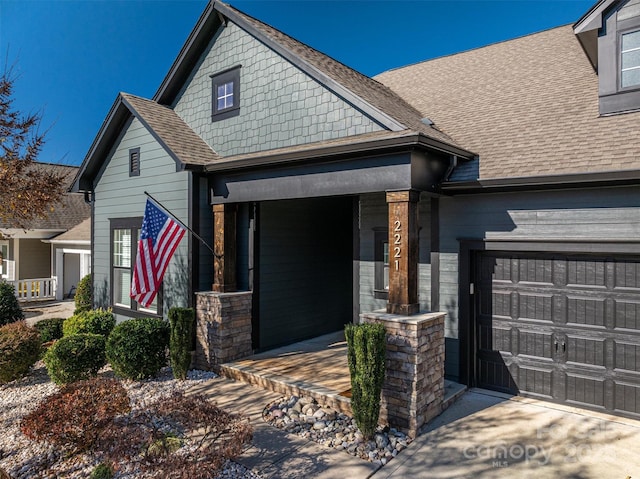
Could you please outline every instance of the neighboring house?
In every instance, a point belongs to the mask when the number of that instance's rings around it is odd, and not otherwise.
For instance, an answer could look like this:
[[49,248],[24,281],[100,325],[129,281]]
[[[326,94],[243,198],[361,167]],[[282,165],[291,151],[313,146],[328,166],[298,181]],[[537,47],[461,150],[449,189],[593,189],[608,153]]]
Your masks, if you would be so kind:
[[[45,218],[31,220],[25,228],[16,228],[7,223],[0,222],[0,247],[3,259],[0,276],[15,285],[17,295],[20,300],[61,299],[68,297],[81,277],[90,272],[90,205],[84,201],[84,195],[77,193],[66,193],[59,203],[52,205]],[[78,167],[52,164],[39,164],[40,167],[50,168],[66,176],[70,182],[78,172]]]
[[[196,291],[252,290],[252,348],[261,350],[339,329],[363,313],[386,308],[392,314],[412,314],[420,310],[446,310],[446,376],[466,383],[640,418],[640,0],[598,2],[578,23],[386,72],[373,80],[221,2],[209,4],[153,99],[119,94],[76,177],[74,190],[87,192],[93,200],[93,271],[97,305],[112,306],[120,317],[166,313],[169,306],[190,305]],[[127,295],[147,190],[204,238],[216,237],[216,275],[212,253],[186,236],[169,267],[161,295],[153,306],[142,311]]]

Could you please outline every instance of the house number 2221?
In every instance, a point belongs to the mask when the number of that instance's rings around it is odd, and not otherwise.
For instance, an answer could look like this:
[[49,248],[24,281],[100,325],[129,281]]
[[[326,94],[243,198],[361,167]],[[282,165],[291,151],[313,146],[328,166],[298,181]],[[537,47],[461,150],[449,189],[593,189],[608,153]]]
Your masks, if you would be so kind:
[[399,269],[401,254],[401,246],[402,234],[401,221],[395,219],[394,224],[393,235],[394,239],[393,244],[395,270],[398,271]]

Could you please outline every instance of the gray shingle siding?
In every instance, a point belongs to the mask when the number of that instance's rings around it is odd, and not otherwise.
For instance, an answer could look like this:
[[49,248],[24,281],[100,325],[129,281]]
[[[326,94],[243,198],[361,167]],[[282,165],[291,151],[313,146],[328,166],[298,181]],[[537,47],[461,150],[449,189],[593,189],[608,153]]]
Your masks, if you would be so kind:
[[[144,191],[148,191],[182,221],[188,222],[188,172],[176,172],[175,162],[148,132],[138,120],[134,119],[110,157],[95,189],[94,256],[92,260],[97,302],[99,306],[110,306],[109,286],[110,276],[110,218],[143,217],[146,199]],[[180,243],[165,275],[164,286],[164,305],[165,313],[170,306],[186,306],[188,302],[188,283],[183,280],[189,276],[186,269],[188,251],[186,235]],[[140,147],[140,176],[129,177],[129,148]]]
[[[175,112],[220,155],[227,156],[277,148],[383,130],[380,126],[294,66],[233,23],[229,23],[211,42],[174,105]],[[232,68],[242,64],[240,75],[240,115],[233,118],[212,122],[212,84],[210,75]]]

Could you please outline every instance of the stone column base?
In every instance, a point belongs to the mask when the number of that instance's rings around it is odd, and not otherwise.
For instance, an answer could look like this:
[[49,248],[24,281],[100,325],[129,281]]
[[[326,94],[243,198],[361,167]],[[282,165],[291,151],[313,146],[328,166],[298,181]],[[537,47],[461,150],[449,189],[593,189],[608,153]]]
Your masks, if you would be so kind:
[[404,431],[411,437],[415,437],[422,426],[441,412],[444,395],[444,320],[446,313],[426,313],[410,316],[389,314],[383,311],[360,314],[362,322],[383,324],[387,333],[386,374],[382,392],[380,422]]
[[252,354],[251,328],[252,310],[252,292],[234,292],[230,293],[210,292],[196,293],[196,348],[193,366],[199,369],[208,370],[217,370],[217,366]]

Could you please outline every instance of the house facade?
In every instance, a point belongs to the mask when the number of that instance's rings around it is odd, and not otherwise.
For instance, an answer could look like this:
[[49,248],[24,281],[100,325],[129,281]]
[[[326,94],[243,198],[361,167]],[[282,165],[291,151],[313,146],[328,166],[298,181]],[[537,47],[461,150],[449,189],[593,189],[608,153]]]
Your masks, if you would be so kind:
[[[250,350],[263,350],[337,330],[371,312],[383,310],[391,316],[410,317],[425,311],[445,311],[445,376],[462,383],[636,417],[640,415],[640,134],[640,1],[600,1],[576,23],[490,46],[389,71],[371,79],[222,2],[210,2],[153,99],[145,99],[123,93],[118,96],[75,179],[74,187],[92,200],[94,302],[113,308],[120,318],[166,314],[169,307],[193,305],[196,291],[245,292],[250,304]],[[191,236],[183,239],[166,274],[161,294],[151,308],[138,307],[128,294],[147,192],[201,236],[212,240],[215,255]]]
[[[23,228],[16,227],[7,222],[0,222],[0,255],[2,259],[0,269],[0,279],[13,283],[18,297],[22,301],[61,299],[71,297],[80,278],[90,272],[91,265],[90,230],[90,220],[91,208],[84,200],[84,195],[77,193],[66,193],[58,203],[54,205],[44,218],[35,218]],[[38,167],[52,169],[57,174],[64,175],[70,183],[78,171],[78,167],[54,164],[38,163]]]

